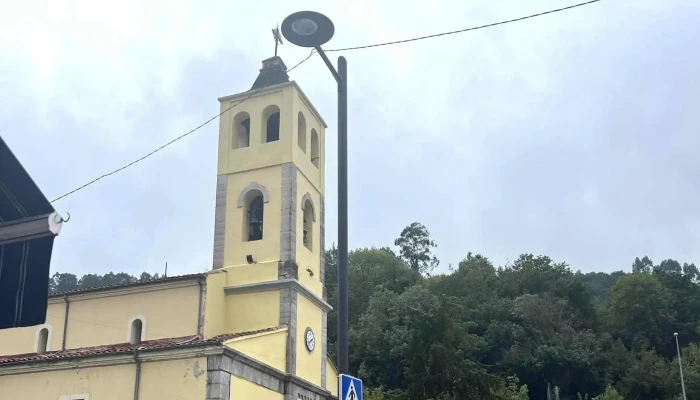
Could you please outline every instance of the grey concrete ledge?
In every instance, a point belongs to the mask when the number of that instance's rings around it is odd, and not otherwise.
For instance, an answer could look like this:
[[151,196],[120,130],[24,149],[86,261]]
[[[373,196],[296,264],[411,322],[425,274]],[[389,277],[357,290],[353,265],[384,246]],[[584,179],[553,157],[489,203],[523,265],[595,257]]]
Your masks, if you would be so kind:
[[225,294],[229,295],[268,291],[291,288],[300,293],[315,304],[325,312],[331,311],[333,309],[331,305],[302,285],[297,280],[291,279],[281,279],[279,280],[232,286],[224,287]]
[[259,385],[282,394],[298,392],[298,388],[314,394],[321,399],[336,399],[329,391],[299,377],[291,374],[285,373],[266,364],[260,362],[236,350],[227,347],[223,349],[223,356],[210,356],[208,363],[208,371],[222,370],[232,375]]

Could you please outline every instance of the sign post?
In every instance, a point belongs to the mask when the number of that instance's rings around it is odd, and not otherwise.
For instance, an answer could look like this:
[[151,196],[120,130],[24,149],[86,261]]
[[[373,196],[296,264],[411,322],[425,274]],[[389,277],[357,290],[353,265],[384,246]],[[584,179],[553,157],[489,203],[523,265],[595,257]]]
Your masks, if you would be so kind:
[[362,381],[359,379],[348,375],[340,374],[338,377],[338,400],[362,400]]

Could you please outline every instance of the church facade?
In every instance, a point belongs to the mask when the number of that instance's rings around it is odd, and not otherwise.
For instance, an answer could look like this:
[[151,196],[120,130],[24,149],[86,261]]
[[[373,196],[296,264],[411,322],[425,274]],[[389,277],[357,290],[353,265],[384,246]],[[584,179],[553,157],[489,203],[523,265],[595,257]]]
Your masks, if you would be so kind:
[[332,308],[325,300],[324,279],[324,143],[326,124],[298,85],[287,78],[286,67],[278,56],[266,60],[251,90],[219,99],[221,110],[219,135],[214,238],[212,270],[204,273],[50,295],[46,322],[40,326],[0,330],[0,398],[17,398],[37,400],[176,399],[234,400],[241,399],[333,399],[337,397],[337,370],[327,355],[327,314]]

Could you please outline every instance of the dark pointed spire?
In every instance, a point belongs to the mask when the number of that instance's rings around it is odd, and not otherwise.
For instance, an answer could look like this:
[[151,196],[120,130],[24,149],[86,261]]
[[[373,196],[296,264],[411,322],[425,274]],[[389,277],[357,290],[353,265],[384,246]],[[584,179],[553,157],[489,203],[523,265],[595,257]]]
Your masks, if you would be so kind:
[[289,78],[287,74],[287,67],[279,56],[275,56],[262,61],[263,64],[259,74],[250,90],[257,89],[268,86],[289,82]]

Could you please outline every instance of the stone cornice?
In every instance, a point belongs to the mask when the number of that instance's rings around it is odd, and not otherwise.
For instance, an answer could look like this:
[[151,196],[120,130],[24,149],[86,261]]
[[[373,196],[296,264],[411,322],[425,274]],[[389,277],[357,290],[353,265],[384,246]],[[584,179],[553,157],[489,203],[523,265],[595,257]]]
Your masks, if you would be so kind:
[[226,294],[230,295],[268,291],[284,289],[290,288],[301,294],[320,308],[325,312],[330,312],[333,308],[328,303],[301,284],[295,279],[282,279],[278,280],[256,283],[232,286],[228,286],[224,288]]
[[[328,390],[320,387],[295,375],[285,373],[266,364],[260,362],[234,349],[226,347],[223,351],[224,356],[228,356],[233,360],[275,378],[284,383],[284,387],[279,388],[278,392],[283,393],[289,390],[288,386],[292,384],[311,392],[318,394],[324,398],[334,398]],[[236,376],[250,381],[256,383],[256,382],[246,378],[245,375],[235,374],[233,370],[233,364],[220,365],[222,370],[231,373]]]

